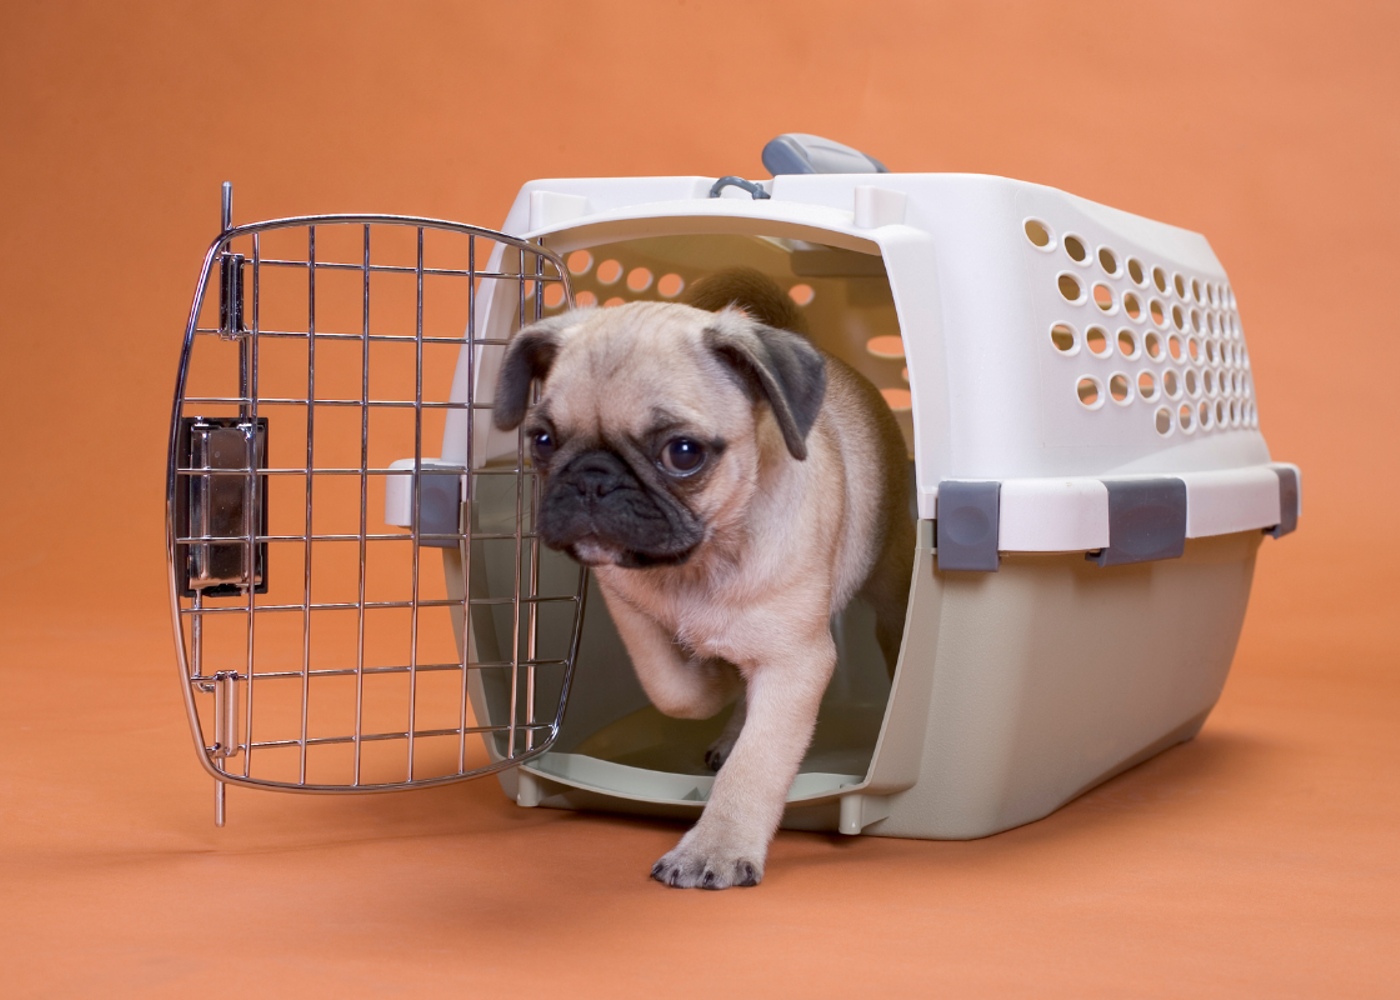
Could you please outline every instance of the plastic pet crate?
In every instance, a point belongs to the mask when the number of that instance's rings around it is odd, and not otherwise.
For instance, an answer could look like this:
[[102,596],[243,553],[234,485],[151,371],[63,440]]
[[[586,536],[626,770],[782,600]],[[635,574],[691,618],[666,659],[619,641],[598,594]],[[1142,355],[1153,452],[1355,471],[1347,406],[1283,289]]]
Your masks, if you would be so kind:
[[808,754],[790,791],[784,827],[927,838],[980,837],[1042,817],[1107,778],[1197,733],[1221,693],[1242,624],[1259,544],[1297,526],[1299,470],[1271,460],[1259,427],[1251,366],[1232,286],[1204,237],[1031,183],[978,175],[891,173],[853,151],[799,135],[769,144],[770,182],[693,177],[542,180],[524,186],[499,232],[415,218],[325,215],[225,228],[208,253],[187,332],[172,430],[168,497],[172,600],[187,704],[200,757],[223,791],[227,783],[328,792],[396,789],[493,773],[519,804],[694,817],[713,784],[703,753],[724,722],[669,720],[649,705],[588,575],[538,544],[532,528],[537,485],[518,434],[493,429],[490,394],[505,343],[523,324],[569,307],[680,297],[688,284],[722,267],[749,265],[776,279],[804,311],[813,341],[871,378],[903,427],[913,469],[917,546],[902,652],[891,680],[874,639],[873,614],[857,603],[832,623],[841,656]]

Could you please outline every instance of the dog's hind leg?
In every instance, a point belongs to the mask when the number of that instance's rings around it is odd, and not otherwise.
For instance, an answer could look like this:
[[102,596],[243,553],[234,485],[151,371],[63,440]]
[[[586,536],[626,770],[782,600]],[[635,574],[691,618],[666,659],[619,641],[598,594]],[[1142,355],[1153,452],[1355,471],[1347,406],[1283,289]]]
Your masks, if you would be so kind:
[[[913,563],[913,532],[900,532],[895,536],[899,546],[889,545],[860,593],[872,605],[876,618],[876,637],[891,678],[896,669],[906,623],[907,604],[910,591]],[[908,535],[908,548],[902,547]]]
[[746,721],[746,698],[741,694],[735,705],[722,733],[707,749],[705,755],[706,765],[713,771],[718,771],[731,754]]

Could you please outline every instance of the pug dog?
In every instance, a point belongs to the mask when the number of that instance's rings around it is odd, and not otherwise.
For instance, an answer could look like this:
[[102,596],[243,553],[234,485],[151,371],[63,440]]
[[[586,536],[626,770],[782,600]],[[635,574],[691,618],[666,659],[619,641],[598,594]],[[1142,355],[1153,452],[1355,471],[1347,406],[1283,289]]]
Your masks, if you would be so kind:
[[878,640],[891,672],[901,643],[914,549],[914,525],[908,511],[908,466],[902,434],[877,388],[848,366],[819,350],[801,332],[801,315],[775,282],[756,271],[730,270],[699,283],[685,302],[648,301],[570,311],[523,328],[506,348],[496,386],[493,420],[501,431],[521,426],[542,485],[536,528],[544,543],[591,568],[645,693],[662,713],[682,719],[708,719],[739,700],[725,734],[706,757],[718,773],[699,821],[651,868],[651,876],[669,886],[715,889],[758,885],[791,786],[814,732],[820,703],[837,661],[830,620],[859,594],[875,608]]

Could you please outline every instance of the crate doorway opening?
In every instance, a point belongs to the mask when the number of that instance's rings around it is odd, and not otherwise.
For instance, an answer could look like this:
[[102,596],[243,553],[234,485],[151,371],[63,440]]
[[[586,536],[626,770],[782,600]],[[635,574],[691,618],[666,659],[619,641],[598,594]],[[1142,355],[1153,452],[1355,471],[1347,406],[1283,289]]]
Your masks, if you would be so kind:
[[[913,451],[912,399],[899,322],[884,263],[872,244],[856,249],[823,241],[823,234],[684,233],[594,242],[586,231],[557,233],[546,241],[565,261],[577,305],[608,308],[634,301],[682,301],[691,285],[722,269],[738,266],[758,270],[779,284],[802,313],[812,342],[867,377],[880,391],[900,427],[911,463]],[[678,720],[664,716],[647,700],[595,584],[590,584],[569,704],[556,744],[523,775],[505,771],[499,776],[508,793],[527,804],[534,795],[550,800],[550,787],[563,798],[556,804],[626,809],[630,801],[644,802],[646,813],[674,804],[682,815],[705,802],[713,779],[705,751],[721,735],[732,707],[705,721]],[[816,733],[789,798],[796,800],[827,797],[860,783],[868,771],[891,695],[889,669],[876,641],[874,613],[859,597],[831,622],[839,663],[822,703]],[[491,719],[508,713],[509,690],[479,688],[478,712]],[[513,497],[500,496],[494,506],[478,496],[477,516],[490,518],[492,508],[513,516]],[[566,309],[562,294],[546,288],[542,312],[550,316]],[[489,631],[478,626],[473,630],[476,643],[491,642]],[[476,383],[484,398],[486,370]],[[504,562],[493,571],[502,574],[514,571]],[[912,495],[908,517],[916,519]]]

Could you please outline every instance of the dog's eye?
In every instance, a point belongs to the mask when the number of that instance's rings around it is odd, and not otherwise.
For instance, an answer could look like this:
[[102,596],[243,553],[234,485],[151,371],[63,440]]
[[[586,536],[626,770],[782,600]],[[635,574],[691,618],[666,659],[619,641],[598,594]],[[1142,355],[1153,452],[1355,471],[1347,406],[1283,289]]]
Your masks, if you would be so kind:
[[694,440],[685,438],[677,438],[670,441],[662,451],[661,463],[666,472],[674,476],[688,476],[699,470],[706,460],[706,452],[704,446]]
[[531,438],[531,453],[535,461],[543,463],[547,461],[554,453],[556,449],[556,442],[554,438],[548,431],[541,430],[534,433]]

